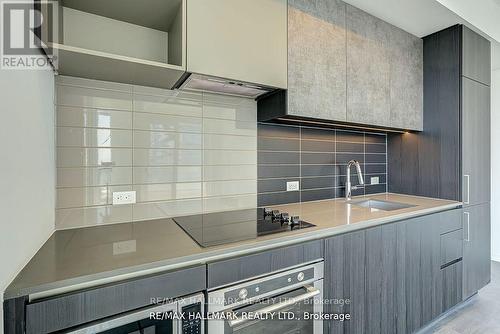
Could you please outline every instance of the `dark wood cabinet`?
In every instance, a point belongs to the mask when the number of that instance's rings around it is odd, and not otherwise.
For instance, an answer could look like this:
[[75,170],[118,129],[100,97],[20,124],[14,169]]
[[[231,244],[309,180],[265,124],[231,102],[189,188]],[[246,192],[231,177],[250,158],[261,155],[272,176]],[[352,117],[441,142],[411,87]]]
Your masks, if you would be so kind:
[[308,242],[270,250],[206,264],[207,266],[207,285],[208,289],[218,287],[265,274],[313,261],[323,258],[323,243],[321,239]]
[[489,86],[491,82],[491,46],[488,40],[465,26],[463,26],[462,42],[463,44],[462,54],[463,64],[463,76],[479,82]]
[[460,24],[428,36],[424,38],[424,131],[420,133],[396,134],[388,136],[389,182],[389,191],[399,193],[462,201],[467,205],[473,205],[490,202],[490,98],[489,75],[490,67],[489,42],[481,36]]
[[490,234],[490,203],[468,207],[463,209],[464,231],[463,272],[464,276],[463,281],[463,299],[467,299],[474,294],[480,289],[489,283],[491,279],[491,256],[490,251],[491,247]]
[[[145,307],[152,304],[152,299],[157,298],[167,299],[174,298],[206,290],[206,269],[204,265],[200,265],[171,272],[149,276],[71,293],[27,303],[24,307],[26,328],[22,330],[27,334],[36,334],[51,333],[75,326]],[[7,332],[6,334],[17,333],[21,332]]]
[[325,297],[329,300],[349,300],[349,303],[330,304],[326,306],[326,313],[349,313],[352,320],[341,322],[335,320],[325,324],[325,333],[411,333],[424,326],[462,300],[462,210],[456,209],[332,237],[325,240]]
[[[467,230],[474,236],[464,242],[463,279],[463,297],[467,299],[490,281],[490,216],[485,207],[489,206],[491,185],[490,128],[491,118],[490,93],[491,69],[490,42],[461,24],[424,37],[424,132],[388,136],[388,165],[389,191],[393,192],[463,201]],[[442,284],[450,286],[449,275],[455,275],[454,269],[446,268]],[[443,303],[452,303],[457,295],[450,295]],[[458,242],[451,237],[445,242],[453,244]]]
[[[461,210],[458,209],[413,219],[397,224],[397,261],[396,298],[398,306],[397,311],[397,333],[411,333],[424,326],[462,300],[461,290],[462,282],[462,247]],[[458,242],[453,242],[454,236],[459,236]]]
[[465,206],[485,203],[490,202],[490,168],[491,164],[490,151],[490,87],[463,76],[462,81],[462,168],[463,180],[462,184],[463,190],[462,200]]

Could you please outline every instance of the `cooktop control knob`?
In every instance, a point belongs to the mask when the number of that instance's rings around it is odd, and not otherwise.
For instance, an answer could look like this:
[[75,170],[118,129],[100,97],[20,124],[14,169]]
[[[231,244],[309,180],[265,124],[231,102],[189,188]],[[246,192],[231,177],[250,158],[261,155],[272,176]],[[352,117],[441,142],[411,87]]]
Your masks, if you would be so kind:
[[289,221],[289,214],[287,213],[281,213],[281,222],[284,223],[288,223]]
[[300,283],[300,281],[303,281],[304,277],[304,273],[302,272],[301,272],[297,275],[297,279]]
[[274,210],[273,209],[272,214],[273,219],[279,219],[280,217],[280,211],[278,210]]
[[273,216],[273,210],[268,208],[264,208],[263,215],[264,213],[264,218],[268,217]]
[[248,294],[248,293],[247,289],[244,288],[240,290],[238,295],[241,300],[242,298],[242,300],[247,298]]
[[300,220],[299,216],[292,216],[290,220],[290,224],[291,226],[300,224]]

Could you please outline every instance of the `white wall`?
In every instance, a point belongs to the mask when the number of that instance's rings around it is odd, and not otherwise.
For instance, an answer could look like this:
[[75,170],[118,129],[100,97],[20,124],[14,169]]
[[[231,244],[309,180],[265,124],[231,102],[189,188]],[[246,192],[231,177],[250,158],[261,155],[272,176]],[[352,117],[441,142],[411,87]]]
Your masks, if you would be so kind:
[[495,169],[500,163],[500,133],[498,129],[500,126],[500,45],[497,43],[492,45],[492,67],[491,104],[491,173],[492,177],[491,186],[492,191],[491,198],[491,205],[492,251],[492,259],[496,261],[500,261],[500,179],[497,175],[497,169]]
[[[54,80],[52,71],[30,70],[0,70],[0,301],[3,305],[3,291],[54,230],[55,200],[54,103]],[[3,311],[0,306],[0,333],[3,333]]]

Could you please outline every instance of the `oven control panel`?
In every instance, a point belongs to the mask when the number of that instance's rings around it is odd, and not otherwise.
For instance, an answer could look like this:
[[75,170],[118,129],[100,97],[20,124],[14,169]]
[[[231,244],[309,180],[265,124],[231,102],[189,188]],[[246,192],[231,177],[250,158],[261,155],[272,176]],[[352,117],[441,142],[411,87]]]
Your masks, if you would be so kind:
[[182,314],[185,316],[182,320],[182,334],[202,334],[202,316],[201,311],[202,313],[201,303],[196,303],[183,307],[182,308]]

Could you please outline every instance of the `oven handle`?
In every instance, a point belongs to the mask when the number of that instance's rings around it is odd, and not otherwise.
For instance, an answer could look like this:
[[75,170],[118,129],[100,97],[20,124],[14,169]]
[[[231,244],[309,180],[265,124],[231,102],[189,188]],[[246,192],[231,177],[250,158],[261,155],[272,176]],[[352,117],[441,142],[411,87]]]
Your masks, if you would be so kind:
[[[321,291],[317,289],[312,286],[303,286],[307,291],[306,293],[292,298],[287,299],[286,301],[271,305],[263,308],[252,313],[254,313],[259,315],[263,315],[271,313],[293,305],[310,298],[319,295]],[[229,326],[232,327],[242,324],[253,319],[246,318],[244,319],[238,317],[236,317],[228,321]]]

